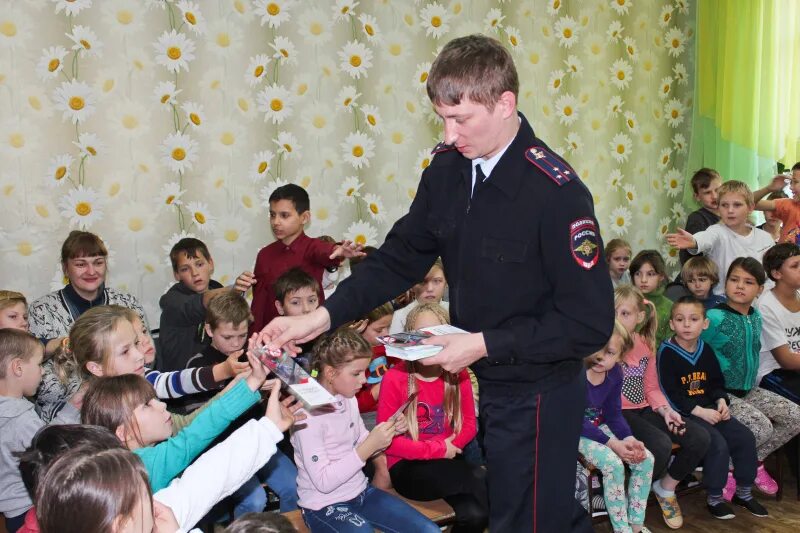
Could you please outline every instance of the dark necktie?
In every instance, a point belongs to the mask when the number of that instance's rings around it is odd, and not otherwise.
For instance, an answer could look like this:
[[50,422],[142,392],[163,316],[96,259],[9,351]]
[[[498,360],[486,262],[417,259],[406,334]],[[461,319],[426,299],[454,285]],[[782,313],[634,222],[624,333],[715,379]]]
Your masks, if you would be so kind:
[[475,166],[475,183],[472,195],[473,197],[486,187],[486,177],[482,169],[481,163]]

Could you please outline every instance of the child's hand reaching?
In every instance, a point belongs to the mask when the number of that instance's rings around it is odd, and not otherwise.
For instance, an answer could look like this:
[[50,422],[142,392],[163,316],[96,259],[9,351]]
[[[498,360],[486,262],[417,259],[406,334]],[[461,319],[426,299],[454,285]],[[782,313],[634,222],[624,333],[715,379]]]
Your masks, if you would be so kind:
[[250,370],[250,366],[249,362],[239,362],[239,358],[244,352],[240,350],[229,355],[225,361],[216,365],[212,369],[212,373],[214,377],[215,381],[223,381],[234,377],[239,374]]
[[361,251],[364,246],[345,239],[341,244],[335,246],[332,253],[329,257],[329,259],[335,259],[338,257],[347,258],[363,256],[366,254]]
[[696,249],[697,244],[692,234],[680,228],[676,228],[676,233],[672,234],[667,234],[665,237],[668,244],[674,248],[683,249]]
[[268,370],[261,362],[252,350],[248,350],[247,355],[251,370],[249,375],[246,379],[248,386],[252,392],[258,391],[266,379]]
[[390,419],[375,426],[364,441],[356,448],[357,453],[364,462],[376,453],[385,449],[390,445],[395,435],[395,426],[396,424],[394,419]]
[[785,186],[786,186],[787,176],[783,174],[778,174],[773,177],[771,181],[766,188],[771,192],[775,192],[782,191]]
[[457,455],[462,453],[462,450],[454,445],[453,442],[455,435],[452,435],[445,439],[445,443],[446,447],[445,456],[446,459],[453,459]]
[[236,278],[235,282],[234,289],[242,293],[246,293],[257,281],[253,273],[248,271],[244,271]]
[[721,420],[725,421],[730,419],[731,417],[728,405],[724,399],[719,399],[717,403],[718,406],[716,411],[720,414]]
[[691,413],[712,425],[716,424],[722,420],[722,416],[721,413],[713,409],[704,408],[697,406],[691,411],[693,412]]
[[272,380],[273,383],[267,403],[266,417],[274,423],[281,432],[288,430],[294,423],[306,418],[305,414],[296,412],[303,406],[292,396],[287,396],[282,402],[279,398],[281,385],[278,380]]
[[154,499],[152,503],[153,521],[153,533],[174,533],[180,529],[176,518],[170,507]]

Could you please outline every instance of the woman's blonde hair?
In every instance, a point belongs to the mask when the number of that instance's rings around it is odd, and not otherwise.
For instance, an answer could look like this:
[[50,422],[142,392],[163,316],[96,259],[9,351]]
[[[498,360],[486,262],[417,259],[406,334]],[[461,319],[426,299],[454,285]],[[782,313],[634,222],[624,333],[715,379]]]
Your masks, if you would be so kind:
[[27,301],[25,297],[22,293],[14,291],[8,290],[0,290],[0,310],[3,310],[7,308],[12,307],[20,303],[24,304],[27,310]]
[[651,301],[646,299],[643,293],[637,288],[632,285],[624,284],[614,289],[614,305],[616,310],[622,302],[633,300],[639,312],[645,312],[645,318],[643,322],[637,325],[638,330],[637,332],[644,340],[650,349],[651,353],[655,353],[655,347],[656,333],[658,325],[658,319],[655,305]]
[[[445,385],[443,408],[446,420],[455,435],[461,431],[463,420],[461,409],[461,394],[458,374],[443,371],[441,377]],[[425,312],[433,313],[443,324],[449,324],[450,320],[448,311],[438,304],[426,303],[417,306],[410,312],[406,320],[405,326],[406,332],[414,329],[415,322],[420,315]],[[405,414],[409,433],[413,440],[419,440],[419,429],[417,417],[418,399],[414,398],[408,407]],[[414,374],[421,369],[421,363],[412,361],[406,361],[407,376],[407,391],[408,397],[418,391],[417,380]]]
[[104,368],[108,367],[112,349],[110,342],[111,335],[124,320],[130,322],[133,311],[125,307],[116,305],[107,305],[94,307],[88,310],[77,319],[71,327],[67,343],[62,344],[53,357],[54,369],[57,376],[62,383],[67,384],[73,375],[78,374],[82,380],[92,376],[86,367],[87,362],[95,362]]

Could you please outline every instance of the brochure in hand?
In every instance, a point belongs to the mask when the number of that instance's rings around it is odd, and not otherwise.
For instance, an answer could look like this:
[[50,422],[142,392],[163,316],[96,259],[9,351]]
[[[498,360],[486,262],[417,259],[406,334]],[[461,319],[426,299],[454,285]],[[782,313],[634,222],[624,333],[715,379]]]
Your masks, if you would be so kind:
[[433,326],[410,332],[393,333],[382,337],[378,337],[378,341],[385,345],[386,355],[392,357],[408,361],[414,361],[434,356],[442,350],[442,346],[421,344],[422,340],[436,336],[467,332],[459,328],[449,325],[441,325],[439,326]]
[[269,351],[265,346],[255,352],[263,364],[283,383],[287,386],[292,394],[308,408],[314,408],[335,402],[335,398],[298,364],[288,353],[280,351]]

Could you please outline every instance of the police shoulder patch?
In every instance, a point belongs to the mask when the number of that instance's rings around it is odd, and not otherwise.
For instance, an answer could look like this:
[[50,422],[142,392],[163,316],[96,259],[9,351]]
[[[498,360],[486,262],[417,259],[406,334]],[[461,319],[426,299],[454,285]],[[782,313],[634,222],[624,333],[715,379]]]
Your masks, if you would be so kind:
[[580,267],[589,270],[595,266],[599,259],[599,241],[597,225],[593,218],[589,217],[577,219],[571,223],[569,228],[570,234],[570,249],[573,257]]
[[455,149],[455,145],[450,144],[446,144],[446,143],[442,141],[435,146],[431,152],[431,154],[437,154],[443,152],[450,151],[454,149]]
[[558,185],[562,186],[567,183],[578,177],[574,170],[564,161],[546,148],[535,145],[526,150],[525,155],[526,159],[539,169]]

